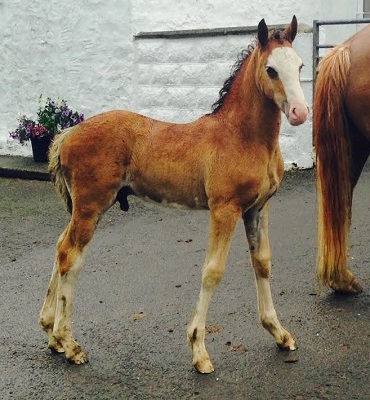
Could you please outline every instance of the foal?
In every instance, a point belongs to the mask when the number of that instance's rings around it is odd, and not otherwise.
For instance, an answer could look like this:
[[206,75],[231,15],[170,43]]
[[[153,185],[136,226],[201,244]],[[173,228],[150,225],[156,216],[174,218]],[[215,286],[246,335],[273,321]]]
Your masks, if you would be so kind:
[[283,175],[283,163],[278,141],[282,110],[292,125],[299,125],[305,121],[309,113],[299,81],[302,61],[291,46],[298,30],[295,15],[285,31],[276,31],[270,37],[264,19],[259,23],[256,46],[250,46],[232,76],[227,80],[212,114],[206,115],[191,123],[183,124],[166,123],[127,111],[112,111],[95,116],[57,135],[50,152],[50,168],[57,188],[63,197],[71,214],[71,221],[58,240],[54,267],[49,287],[40,317],[40,324],[49,337],[49,348],[57,352],[63,352],[72,363],[79,364],[87,361],[86,355],[73,338],[71,330],[71,317],[74,284],[82,266],[86,247],[93,235],[100,217],[118,200],[124,212],[128,210],[127,195],[134,195],[168,205],[179,205],[186,208],[210,210],[210,228],[208,250],[204,264],[200,294],[187,334],[193,357],[193,365],[200,373],[211,373],[214,368],[204,345],[206,315],[212,295],[223,274],[231,240],[238,220],[243,217],[257,284],[259,314],[262,324],[274,337],[279,347],[293,350],[297,347],[294,339],[280,324],[272,302],[269,280],[271,257],[268,235],[268,199],[276,192]]

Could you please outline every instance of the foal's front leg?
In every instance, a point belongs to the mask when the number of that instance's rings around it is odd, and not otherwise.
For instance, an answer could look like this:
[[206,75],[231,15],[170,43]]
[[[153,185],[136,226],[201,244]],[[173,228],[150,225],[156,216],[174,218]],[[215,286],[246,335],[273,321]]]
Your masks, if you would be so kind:
[[282,327],[275,311],[271,294],[269,278],[271,266],[271,254],[268,235],[268,204],[266,204],[261,211],[257,211],[253,210],[246,213],[243,217],[246,232],[250,250],[252,264],[255,272],[258,300],[259,317],[262,324],[270,333],[275,339],[278,346],[283,349],[291,350],[295,350],[297,347],[296,343],[289,332]]
[[196,305],[193,317],[189,324],[187,333],[189,344],[192,350],[193,360],[193,364],[196,370],[201,373],[209,373],[214,371],[214,368],[204,344],[205,332],[205,326],[207,313],[213,292],[219,283],[224,273],[226,260],[232,238],[238,218],[240,218],[240,212],[230,207],[225,207],[211,210],[210,230],[208,250],[203,268],[202,283],[198,301]]

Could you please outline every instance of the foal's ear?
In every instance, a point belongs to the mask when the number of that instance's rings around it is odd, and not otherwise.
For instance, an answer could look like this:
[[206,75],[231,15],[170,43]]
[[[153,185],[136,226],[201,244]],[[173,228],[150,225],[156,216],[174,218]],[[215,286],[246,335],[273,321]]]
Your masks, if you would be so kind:
[[261,46],[262,47],[266,46],[268,42],[268,29],[264,19],[263,19],[259,22],[258,27],[258,40]]
[[294,15],[290,24],[285,30],[285,35],[289,42],[290,41],[292,43],[296,36],[297,32],[297,19],[295,15]]

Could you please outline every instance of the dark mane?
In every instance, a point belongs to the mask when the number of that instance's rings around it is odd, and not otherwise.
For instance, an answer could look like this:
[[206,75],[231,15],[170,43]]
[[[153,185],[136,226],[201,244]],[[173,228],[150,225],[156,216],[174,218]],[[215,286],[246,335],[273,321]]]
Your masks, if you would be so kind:
[[[212,114],[216,114],[220,109],[223,105],[226,98],[234,81],[246,59],[249,57],[257,45],[257,41],[255,39],[246,49],[242,50],[238,57],[236,62],[231,69],[231,73],[230,78],[226,79],[222,87],[219,92],[219,98],[212,106]],[[285,37],[284,32],[280,30],[274,30],[271,34],[270,39],[274,39],[281,43]]]
[[231,73],[230,77],[226,79],[222,87],[219,92],[219,98],[212,106],[212,114],[217,113],[224,103],[225,99],[228,94],[231,87],[234,81],[246,59],[251,55],[256,46],[256,41],[252,42],[245,50],[244,48],[238,56],[237,60],[231,69]]

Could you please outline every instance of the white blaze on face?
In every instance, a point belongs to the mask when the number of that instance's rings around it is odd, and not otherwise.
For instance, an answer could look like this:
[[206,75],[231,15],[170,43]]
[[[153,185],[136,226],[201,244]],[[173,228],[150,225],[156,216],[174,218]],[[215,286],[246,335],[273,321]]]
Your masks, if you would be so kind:
[[300,70],[302,65],[302,61],[293,48],[287,47],[280,47],[274,49],[268,58],[266,66],[274,69],[278,74],[278,79],[280,79],[283,85],[286,96],[286,103],[280,105],[287,117],[290,124],[293,125],[298,125],[302,123],[307,119],[309,111],[300,82]]

